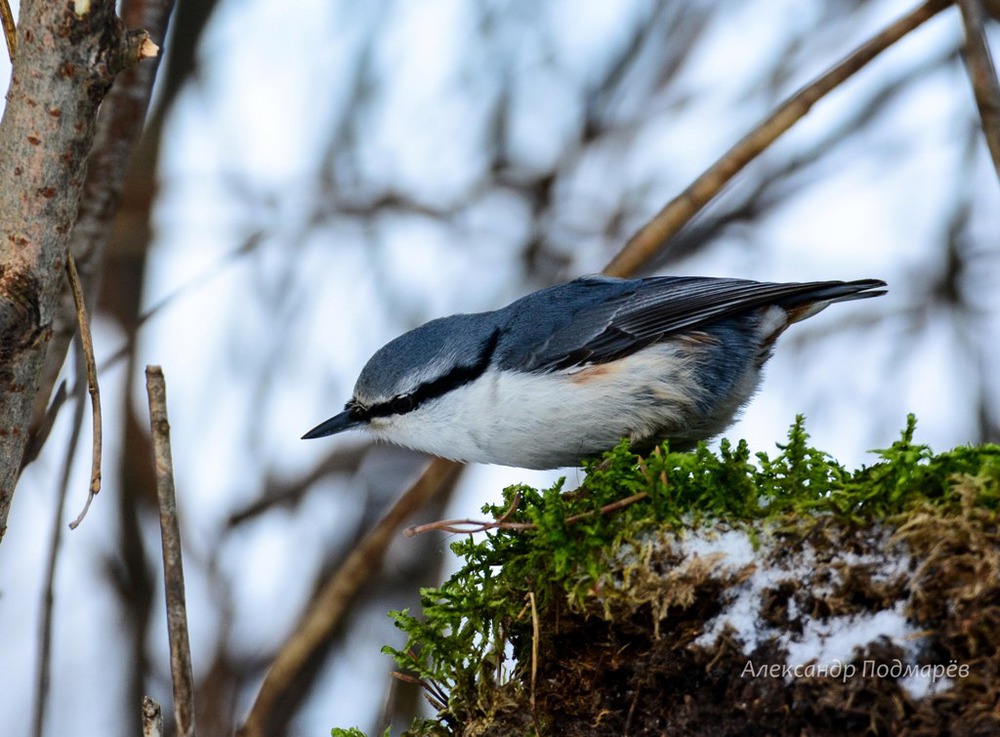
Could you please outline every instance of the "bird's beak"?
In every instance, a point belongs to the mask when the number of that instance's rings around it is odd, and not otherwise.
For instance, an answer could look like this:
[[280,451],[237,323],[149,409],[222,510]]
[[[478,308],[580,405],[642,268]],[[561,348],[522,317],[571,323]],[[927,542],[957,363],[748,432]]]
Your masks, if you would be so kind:
[[363,421],[352,418],[349,411],[345,410],[339,414],[327,420],[306,433],[302,437],[302,439],[311,439],[329,436],[335,434],[354,428],[361,426]]

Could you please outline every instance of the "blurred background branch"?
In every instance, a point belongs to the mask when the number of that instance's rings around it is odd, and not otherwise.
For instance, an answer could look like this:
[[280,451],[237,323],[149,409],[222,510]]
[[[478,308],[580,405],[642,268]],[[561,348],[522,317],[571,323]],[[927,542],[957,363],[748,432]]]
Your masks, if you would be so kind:
[[961,11],[965,33],[964,56],[977,105],[985,139],[999,178],[1000,176],[1000,87],[986,36],[986,23],[987,17],[984,4],[979,0],[959,0],[958,5]]
[[828,71],[779,105],[770,116],[741,139],[707,170],[698,177],[633,236],[604,269],[608,275],[623,277],[633,276],[659,253],[671,238],[708,204],[730,180],[793,125],[804,117],[818,101],[842,84],[879,54],[949,5],[946,0],[930,0],[871,38]]

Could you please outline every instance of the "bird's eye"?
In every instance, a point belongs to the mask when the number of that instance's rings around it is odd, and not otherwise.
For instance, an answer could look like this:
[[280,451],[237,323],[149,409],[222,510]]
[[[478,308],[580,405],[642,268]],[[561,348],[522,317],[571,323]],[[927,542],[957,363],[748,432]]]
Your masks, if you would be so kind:
[[391,401],[391,408],[394,413],[399,414],[403,414],[412,411],[415,406],[415,402],[413,396],[409,394],[404,394],[393,398]]
[[352,420],[359,421],[367,421],[369,414],[367,408],[355,400],[351,400],[346,404],[345,408],[348,412]]

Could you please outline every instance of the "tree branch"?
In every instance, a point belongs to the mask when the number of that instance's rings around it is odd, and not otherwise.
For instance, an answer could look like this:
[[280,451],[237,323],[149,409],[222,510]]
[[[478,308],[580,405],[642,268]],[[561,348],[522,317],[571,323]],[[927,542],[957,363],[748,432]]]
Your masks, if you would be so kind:
[[439,458],[431,460],[420,476],[393,505],[378,523],[352,551],[337,571],[326,583],[278,654],[266,676],[250,712],[238,733],[242,737],[262,737],[272,733],[272,719],[290,687],[340,624],[361,586],[380,565],[385,552],[402,522],[411,514],[422,507],[457,476],[461,465]]
[[[69,247],[77,266],[80,282],[90,310],[95,305],[96,277],[104,261],[104,249],[111,236],[124,191],[127,166],[142,132],[159,63],[158,59],[152,63],[138,64],[123,71],[115,80],[100,108],[92,151],[88,159],[86,176]],[[47,350],[31,426],[32,444],[39,447],[44,438],[38,437],[46,417],[48,398],[57,382],[69,346],[77,327],[74,301],[69,292],[64,290],[52,319],[52,339]],[[127,26],[145,28],[156,38],[164,38],[174,4],[174,0],[124,0],[120,13]]]
[[1000,89],[995,68],[986,39],[984,26],[986,17],[981,0],[958,0],[965,31],[964,59],[979,111],[981,124],[997,175],[1000,177]]
[[160,366],[147,366],[146,371],[148,398],[161,533],[163,567],[175,715],[179,737],[195,737],[194,688],[188,630],[182,559],[182,548],[177,514],[166,399],[166,389],[164,376]]
[[52,318],[59,300],[68,244],[84,184],[87,159],[93,142],[97,110],[117,73],[144,54],[141,36],[127,33],[115,14],[114,0],[93,0],[88,4],[55,3],[48,0],[24,0],[20,7],[16,51],[7,105],[0,127],[0,281],[0,535],[2,539],[27,439],[46,349],[52,333]]
[[85,516],[93,499],[100,492],[102,475],[101,471],[103,440],[101,403],[95,355],[83,290],[72,253],[67,253],[67,272],[76,308],[88,388],[92,406],[92,467],[91,480],[85,505],[79,515],[70,525],[70,529],[75,529]]
[[950,0],[929,0],[867,41],[834,67],[797,92],[751,132],[745,136],[635,234],[604,269],[604,273],[613,276],[632,276],[660,250],[664,243],[674,235],[724,187],[726,183],[795,123],[807,114],[816,102],[901,38],[951,4]]

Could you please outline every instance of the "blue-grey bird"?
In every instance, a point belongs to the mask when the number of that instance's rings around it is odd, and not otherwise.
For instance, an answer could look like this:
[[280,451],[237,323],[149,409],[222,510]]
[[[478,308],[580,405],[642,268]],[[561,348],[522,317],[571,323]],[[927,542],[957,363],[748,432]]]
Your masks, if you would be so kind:
[[754,393],[777,337],[792,323],[808,318],[832,303],[884,295],[885,282],[873,279],[800,283],[770,283],[711,277],[655,277],[627,280],[590,275],[530,294],[496,311],[457,315],[433,320],[395,339],[377,351],[364,367],[345,410],[308,432],[303,438],[317,438],[357,428],[394,443],[450,459],[540,469],[578,465],[582,459],[606,451],[627,437],[638,451],[668,439],[672,449],[686,449],[725,430]]

